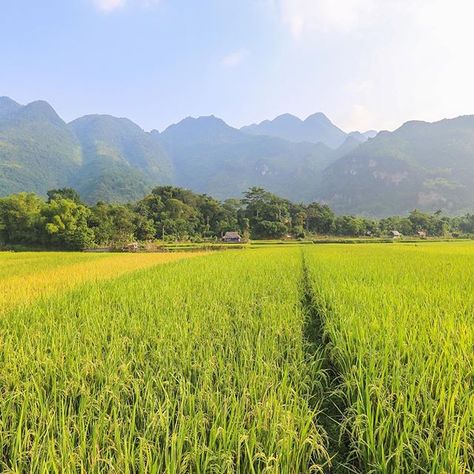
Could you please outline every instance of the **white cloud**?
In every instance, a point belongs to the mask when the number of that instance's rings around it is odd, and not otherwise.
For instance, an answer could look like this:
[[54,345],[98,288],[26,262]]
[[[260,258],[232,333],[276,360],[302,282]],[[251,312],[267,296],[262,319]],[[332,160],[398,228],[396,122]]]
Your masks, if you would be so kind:
[[[290,84],[298,83],[300,94],[295,97],[294,102],[302,102],[301,108],[307,107],[305,101],[315,103],[345,129],[385,128],[392,129],[411,119],[434,121],[442,118],[474,113],[474,95],[471,88],[474,83],[474,62],[470,60],[474,41],[474,29],[471,22],[474,17],[474,0],[268,0],[266,5],[273,18],[282,26],[293,41],[287,41],[288,63],[292,63]],[[308,85],[313,84],[314,93]]]
[[227,55],[221,60],[220,64],[225,67],[228,68],[233,68],[239,66],[246,57],[248,55],[248,51],[245,49],[241,49],[236,51],[235,51]]
[[280,11],[280,16],[282,21],[289,29],[292,35],[296,39],[300,39],[307,33],[315,32],[324,33],[333,31],[342,32],[349,32],[363,23],[369,20],[371,13],[375,7],[375,0],[276,0]]
[[95,3],[98,9],[105,12],[110,12],[116,10],[125,6],[126,0],[95,0]]
[[100,10],[104,12],[112,12],[120,9],[128,5],[134,5],[144,7],[148,7],[156,5],[159,3],[159,0],[94,0],[96,7]]

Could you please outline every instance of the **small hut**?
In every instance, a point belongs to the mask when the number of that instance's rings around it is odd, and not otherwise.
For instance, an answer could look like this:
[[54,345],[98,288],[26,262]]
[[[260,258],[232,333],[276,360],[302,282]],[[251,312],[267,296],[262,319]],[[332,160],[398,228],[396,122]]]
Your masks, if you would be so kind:
[[417,233],[418,237],[422,238],[420,239],[424,239],[428,236],[427,235],[426,231],[422,230],[419,230]]
[[137,252],[139,249],[139,244],[136,242],[132,242],[127,244],[122,247],[122,251],[127,252]]
[[237,232],[226,232],[222,238],[222,241],[228,243],[240,243],[242,239],[239,233]]
[[390,234],[393,240],[394,239],[400,239],[401,235],[402,235],[399,231],[395,230],[392,230],[390,233]]

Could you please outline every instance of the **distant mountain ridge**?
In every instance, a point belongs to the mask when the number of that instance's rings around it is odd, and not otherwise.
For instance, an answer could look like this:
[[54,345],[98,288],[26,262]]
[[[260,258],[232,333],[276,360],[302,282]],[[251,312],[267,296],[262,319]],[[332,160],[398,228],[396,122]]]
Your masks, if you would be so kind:
[[322,113],[314,114],[304,121],[288,114],[271,121],[240,129],[233,128],[215,116],[187,118],[161,131],[147,132],[128,119],[102,115],[88,115],[66,124],[46,101],[36,101],[24,106],[6,97],[0,97],[0,196],[23,191],[33,191],[44,195],[48,189],[69,186],[76,188],[87,202],[105,201],[124,202],[139,199],[155,185],[174,184],[223,199],[240,196],[249,186],[261,186],[290,200],[309,202],[315,200],[326,202],[338,212],[380,217],[391,214],[404,214],[415,208],[430,211],[440,209],[451,214],[474,211],[474,115],[432,122],[409,121],[393,132],[344,132],[334,125]]
[[302,142],[315,143],[322,143],[332,149],[336,149],[342,146],[348,137],[352,137],[361,143],[374,136],[378,133],[373,130],[362,132],[357,131],[346,133],[330,121],[327,116],[320,112],[308,116],[304,121],[291,114],[283,114],[272,120],[265,120],[259,123],[242,127],[240,130],[246,133],[254,135],[263,135],[275,137],[298,143]]
[[33,191],[44,195],[48,189],[69,186],[75,187],[88,202],[103,200],[121,202],[139,199],[157,183],[170,183],[173,179],[173,166],[167,155],[151,135],[129,120],[102,115],[86,116],[66,124],[46,101],[36,101],[24,106],[4,96],[0,100],[0,196],[23,191]]
[[47,103],[43,101],[38,101],[22,106],[7,98],[0,98],[0,195],[23,191],[32,191],[43,194],[46,190],[69,182],[82,165],[81,146],[75,134]]
[[156,183],[169,184],[173,181],[174,169],[168,155],[150,134],[142,130],[138,125],[126,118],[118,118],[107,115],[88,115],[72,121],[69,126],[77,136],[82,148],[82,154],[85,166],[71,183],[89,202],[101,200],[122,201],[135,200],[140,198]]
[[336,126],[322,113],[319,112],[308,116],[304,121],[295,116],[287,113],[279,116],[272,120],[266,120],[258,124],[254,124],[242,127],[240,130],[246,133],[254,135],[265,135],[284,139],[293,142],[322,143],[331,148],[338,148],[344,141],[347,135],[346,133]]
[[450,213],[472,212],[474,208],[474,116],[463,116],[452,119],[446,119],[432,123],[417,121],[409,121],[393,132],[381,132],[374,138],[358,146],[325,169],[319,194],[319,198],[328,202],[339,212],[348,212],[379,216],[390,214],[402,214],[414,208],[432,211],[441,210]]
[[13,100],[8,97],[0,97],[0,118],[5,117],[13,113],[22,107],[22,106]]
[[307,200],[312,198],[312,189],[317,186],[323,169],[336,159],[337,155],[325,145],[308,143],[293,143],[280,138],[251,135],[229,126],[224,121],[213,116],[207,117],[187,118],[176,124],[172,125],[159,134],[155,132],[156,139],[160,142],[171,158],[175,167],[175,183],[180,186],[187,187],[199,192],[210,194],[218,198],[239,197],[249,186],[261,186],[295,200]]

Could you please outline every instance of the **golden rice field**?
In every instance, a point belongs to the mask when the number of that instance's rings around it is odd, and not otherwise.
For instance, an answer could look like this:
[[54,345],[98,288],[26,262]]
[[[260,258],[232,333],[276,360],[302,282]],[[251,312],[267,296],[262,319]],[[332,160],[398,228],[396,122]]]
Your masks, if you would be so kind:
[[146,268],[162,263],[167,263],[194,256],[200,255],[200,253],[167,253],[131,254],[103,253],[41,252],[31,252],[22,254],[8,253],[0,254],[0,283],[2,290],[0,297],[0,309],[6,310],[17,304],[27,304],[40,296],[46,296],[70,289],[84,282],[96,281],[116,277],[122,274],[142,268]]
[[422,244],[309,245],[225,251],[189,258],[192,254],[122,254],[37,253],[0,254],[0,283],[2,287],[0,319],[0,468],[1,472],[234,473],[295,473],[318,472],[393,473],[474,473],[474,245],[469,243],[428,243]]

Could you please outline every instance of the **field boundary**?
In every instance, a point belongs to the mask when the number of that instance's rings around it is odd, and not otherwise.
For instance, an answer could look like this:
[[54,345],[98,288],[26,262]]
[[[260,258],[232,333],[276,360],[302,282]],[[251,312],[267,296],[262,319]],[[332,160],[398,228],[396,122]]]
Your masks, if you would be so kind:
[[331,461],[331,465],[326,472],[331,473],[359,473],[358,462],[354,457],[350,447],[350,434],[344,422],[346,418],[345,413],[347,409],[346,399],[341,388],[341,375],[332,361],[330,355],[331,344],[324,330],[324,319],[321,309],[321,305],[313,289],[310,273],[304,252],[302,252],[302,273],[300,287],[300,297],[301,305],[305,318],[303,333],[306,349],[313,357],[316,352],[321,359],[322,369],[324,373],[322,393],[314,394],[315,397],[320,397],[322,401],[318,420],[325,432],[327,439],[327,450]]

